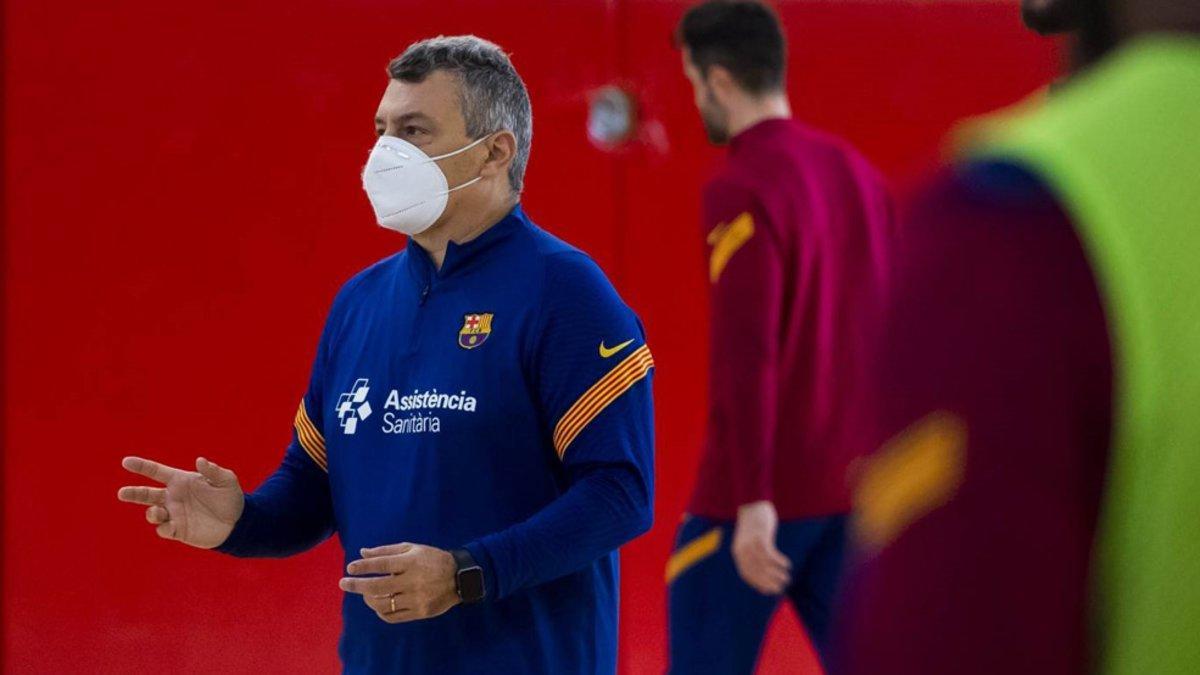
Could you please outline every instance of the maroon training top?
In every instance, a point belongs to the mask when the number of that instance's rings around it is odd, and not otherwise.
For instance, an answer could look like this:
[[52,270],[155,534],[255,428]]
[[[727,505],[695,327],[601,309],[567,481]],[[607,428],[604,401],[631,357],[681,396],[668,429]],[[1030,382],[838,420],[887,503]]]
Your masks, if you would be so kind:
[[727,163],[706,187],[704,197],[704,233],[710,246],[711,347],[708,428],[697,485],[688,512],[717,519],[733,519],[740,504],[772,499],[782,520],[842,512],[850,508],[845,468],[860,449],[847,426],[852,384],[863,361],[864,336],[859,323],[878,299],[886,273],[893,210],[883,182],[871,165],[846,143],[790,119],[763,121],[732,138]]
[[[1112,383],[1111,353],[1102,303],[1088,261],[1068,217],[1035,178],[1012,165],[990,164],[945,171],[923,195],[905,222],[892,304],[883,327],[873,379],[874,405],[863,411],[875,419],[880,440],[923,426],[938,411],[963,422],[962,470],[957,484],[943,485],[952,474],[929,470],[940,462],[937,437],[925,436],[925,445],[892,442],[884,452],[907,451],[912,461],[885,466],[893,490],[882,511],[887,537],[862,553],[849,575],[841,622],[841,665],[834,672],[856,675],[1062,675],[1087,673],[1087,614],[1089,566],[1108,453]],[[859,521],[870,521],[868,504],[856,504]],[[945,498],[927,499],[929,491],[945,489]]]

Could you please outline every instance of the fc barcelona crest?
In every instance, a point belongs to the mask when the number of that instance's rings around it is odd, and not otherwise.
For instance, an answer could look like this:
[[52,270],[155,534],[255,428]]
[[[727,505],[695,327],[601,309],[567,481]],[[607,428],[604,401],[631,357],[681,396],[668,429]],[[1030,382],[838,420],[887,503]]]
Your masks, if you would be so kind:
[[467,314],[464,318],[464,323],[459,333],[458,340],[459,346],[465,349],[473,349],[483,344],[491,333],[493,313],[482,313],[478,314]]

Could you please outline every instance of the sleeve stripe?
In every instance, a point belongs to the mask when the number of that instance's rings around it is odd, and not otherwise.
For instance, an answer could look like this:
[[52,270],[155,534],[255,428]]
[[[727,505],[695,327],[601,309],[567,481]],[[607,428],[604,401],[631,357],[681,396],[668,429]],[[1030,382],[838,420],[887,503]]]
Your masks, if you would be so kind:
[[590,422],[604,408],[634,383],[643,377],[651,364],[647,365],[640,361],[631,367],[621,372],[620,377],[607,380],[603,387],[595,387],[596,391],[587,401],[581,401],[574,406],[575,415],[564,424],[560,422],[561,429],[557,435],[565,448],[584,426]]
[[721,527],[715,527],[680,548],[669,558],[665,573],[665,581],[670,585],[678,576],[717,551],[721,544],[723,533]]
[[554,433],[554,444],[558,455],[561,459],[572,442],[586,426],[614,401],[637,382],[646,377],[655,363],[647,345],[643,345],[598,381],[582,395],[562,417],[556,425]]
[[302,399],[298,409],[295,420],[295,428],[300,445],[315,463],[323,470],[328,472],[327,458],[324,440],[309,418]]
[[637,372],[644,359],[650,354],[644,345],[620,363],[585,392],[562,417],[556,426],[554,435],[556,447],[566,447],[562,441],[584,420],[590,420],[589,413],[592,413],[596,404],[601,401],[628,376]]
[[602,398],[596,400],[589,408],[582,412],[581,417],[569,427],[564,430],[556,447],[560,458],[564,456],[567,448],[586,426],[606,408],[637,382],[646,376],[653,364],[649,364],[643,368],[632,373],[612,385],[609,392]]
[[644,347],[633,354],[598,382],[584,394],[560,421],[557,434],[562,438],[572,434],[579,427],[585,426],[612,399],[628,388],[632,381],[639,379],[653,366],[653,359],[648,349]]
[[325,443],[323,437],[311,421],[307,414],[303,401],[302,400],[298,409],[296,422],[299,430],[305,432],[306,438],[312,445],[311,449],[315,451],[322,457],[326,457],[326,452]]
[[629,373],[636,372],[643,361],[648,360],[652,363],[648,347],[644,345],[630,355],[585,392],[566,414],[562,417],[556,430],[556,434],[565,431],[567,422],[572,419],[574,414],[583,412],[586,407],[595,400],[601,397],[607,387]]

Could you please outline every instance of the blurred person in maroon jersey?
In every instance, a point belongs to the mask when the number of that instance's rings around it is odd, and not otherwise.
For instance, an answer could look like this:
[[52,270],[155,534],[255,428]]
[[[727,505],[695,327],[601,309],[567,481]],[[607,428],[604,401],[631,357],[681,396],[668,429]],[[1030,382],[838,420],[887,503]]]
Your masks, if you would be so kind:
[[835,671],[846,675],[989,674],[1053,675],[1082,673],[1180,675],[1200,672],[1200,425],[1193,410],[1200,395],[1200,270],[1195,263],[1200,217],[1200,0],[1079,0],[1072,2],[1082,69],[1040,105],[1001,115],[962,137],[971,143],[921,191],[903,225],[890,298],[870,370],[874,400],[864,407],[883,449],[861,466],[852,531],[856,550],[846,583]]
[[824,656],[827,628],[842,562],[845,516],[850,504],[845,474],[857,446],[848,439],[849,387],[860,359],[859,321],[881,290],[892,220],[890,200],[878,172],[847,143],[792,119],[785,84],[786,45],[777,15],[760,3],[716,0],[691,8],[676,32],[686,75],[694,87],[697,108],[711,142],[729,146],[728,160],[704,188],[702,232],[708,243],[711,314],[710,396],[706,440],[697,484],[668,565],[671,671],[678,673],[745,673],[753,671],[769,620],[784,593],[792,601],[819,655]]

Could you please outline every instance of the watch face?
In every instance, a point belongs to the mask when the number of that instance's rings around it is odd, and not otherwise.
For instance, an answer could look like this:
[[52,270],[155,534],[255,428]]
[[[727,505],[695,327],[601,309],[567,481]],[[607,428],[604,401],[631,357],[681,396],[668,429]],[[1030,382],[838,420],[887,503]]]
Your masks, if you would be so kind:
[[458,573],[458,589],[460,597],[465,603],[476,602],[483,599],[484,595],[484,586],[483,573],[480,567],[476,566],[460,570]]

